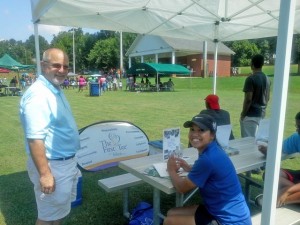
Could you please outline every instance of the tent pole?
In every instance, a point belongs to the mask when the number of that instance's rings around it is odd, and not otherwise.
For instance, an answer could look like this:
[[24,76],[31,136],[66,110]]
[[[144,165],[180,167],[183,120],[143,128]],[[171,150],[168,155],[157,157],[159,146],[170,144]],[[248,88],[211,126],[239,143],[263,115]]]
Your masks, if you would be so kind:
[[217,71],[217,67],[218,51],[219,35],[219,26],[220,22],[218,21],[216,21],[215,24],[214,37],[215,37],[214,41],[215,45],[214,60],[214,67],[213,84],[213,94],[216,94],[216,85]]
[[204,41],[203,44],[203,77],[206,78],[207,76],[207,41]]
[[264,186],[264,193],[261,224],[267,225],[271,225],[275,224],[275,218],[277,197],[279,176],[282,148],[284,124],[285,120],[286,104],[287,98],[290,63],[292,42],[295,11],[295,4],[296,0],[281,0],[280,7],[276,56],[274,81],[273,98],[277,100],[272,102],[270,126],[269,142],[268,147],[269,150],[267,156],[266,170]]
[[120,31],[120,78],[122,78],[123,70],[123,38],[122,31]]
[[215,40],[215,45],[214,60],[214,68],[213,83],[213,94],[216,94],[216,86],[217,72],[217,68],[218,52],[218,43],[220,42],[216,41]]
[[75,63],[76,59],[75,50],[75,29],[73,26],[73,73],[76,74],[75,69],[76,68]]
[[36,77],[38,77],[41,73],[40,57],[39,39],[38,28],[38,24],[36,23],[34,23],[34,27],[35,43],[36,58],[37,72]]
[[159,92],[159,84],[158,75],[158,71],[157,73],[157,77],[156,82],[157,92]]

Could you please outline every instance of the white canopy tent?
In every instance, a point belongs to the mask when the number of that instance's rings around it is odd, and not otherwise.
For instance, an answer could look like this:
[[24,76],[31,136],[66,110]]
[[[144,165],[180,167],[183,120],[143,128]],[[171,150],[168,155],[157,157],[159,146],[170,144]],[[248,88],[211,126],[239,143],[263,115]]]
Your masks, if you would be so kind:
[[[81,1],[59,0],[31,0],[33,20],[35,24],[42,24],[89,28],[146,34],[151,34],[161,36],[167,36],[186,39],[209,40],[214,40],[216,44],[215,53],[214,80],[213,87],[216,94],[216,87],[218,42],[274,36],[277,35],[279,8],[279,0],[201,0],[175,0],[171,1],[151,0],[127,0],[123,1],[115,0],[109,1],[85,0]],[[299,33],[299,23],[296,22],[297,27],[296,29]],[[295,19],[299,22],[299,13]]]
[[[289,75],[292,38],[293,33],[300,33],[300,0],[290,0],[164,0],[68,0],[31,0],[32,10],[32,18],[35,25],[37,59],[39,63],[38,24],[43,24],[111,30],[189,39],[216,41],[216,46],[219,41],[227,41],[278,36],[273,97],[272,109],[269,146],[270,150],[267,159],[265,189],[263,206],[262,225],[275,225],[275,211],[281,152]],[[217,57],[217,46],[215,57]],[[39,72],[40,68],[38,63]]]

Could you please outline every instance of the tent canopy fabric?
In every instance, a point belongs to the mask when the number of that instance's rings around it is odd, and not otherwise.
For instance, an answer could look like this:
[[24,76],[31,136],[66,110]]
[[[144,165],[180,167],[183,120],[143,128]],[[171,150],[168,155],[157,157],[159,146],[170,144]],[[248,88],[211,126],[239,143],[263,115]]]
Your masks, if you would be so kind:
[[[31,0],[32,12],[32,19],[33,23],[74,27],[90,28],[104,30],[112,30],[149,35],[149,34],[168,37],[174,37],[186,39],[203,40],[209,40],[228,41],[277,36],[278,21],[280,4],[280,0],[174,0],[109,0],[98,1],[82,0]],[[295,24],[294,33],[300,33],[300,1],[297,1]]]
[[14,59],[9,55],[8,54],[4,54],[3,57],[0,58],[0,67],[7,68],[5,69],[15,70],[29,68],[34,66],[32,65],[24,65],[20,63]]
[[127,72],[127,74],[134,75],[142,74],[146,74],[150,75],[155,76],[158,74],[161,76],[162,75],[169,75],[173,74],[182,75],[190,75],[190,71],[185,67],[181,65],[175,64],[169,64],[151,63],[140,63],[133,65]]
[[0,68],[0,73],[9,73],[11,71],[5,68]]

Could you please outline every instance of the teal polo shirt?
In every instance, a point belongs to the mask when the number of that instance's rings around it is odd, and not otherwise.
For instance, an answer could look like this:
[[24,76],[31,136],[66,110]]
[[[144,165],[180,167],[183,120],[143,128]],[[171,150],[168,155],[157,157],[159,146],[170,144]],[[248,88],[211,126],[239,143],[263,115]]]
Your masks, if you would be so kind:
[[[37,80],[28,89],[21,98],[19,111],[20,115],[20,119],[23,127],[26,139],[37,139],[44,140],[46,151],[46,157],[49,159],[54,159],[68,157],[74,155],[80,147],[79,135],[77,127],[69,105],[62,90],[58,89],[43,76],[41,74]],[[30,149],[27,140],[25,140],[25,145],[27,154],[30,155]]]

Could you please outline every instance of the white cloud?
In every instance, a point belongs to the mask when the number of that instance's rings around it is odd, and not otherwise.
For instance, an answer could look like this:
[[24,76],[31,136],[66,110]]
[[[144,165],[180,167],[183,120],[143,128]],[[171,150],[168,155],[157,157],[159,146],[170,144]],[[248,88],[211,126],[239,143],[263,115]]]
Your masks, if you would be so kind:
[[65,27],[60,26],[44,25],[39,25],[39,33],[42,34],[44,33],[50,35],[48,34],[52,34],[53,36],[53,34],[57,35],[59,32],[67,30],[67,28]]
[[[48,42],[51,42],[53,38],[53,35],[57,35],[59,32],[64,31],[70,30],[72,28],[62,26],[44,25],[40,24],[39,26],[38,24],[38,29],[39,35],[44,37]],[[34,29],[33,24],[31,24],[27,26],[27,28],[33,35],[34,33]]]

